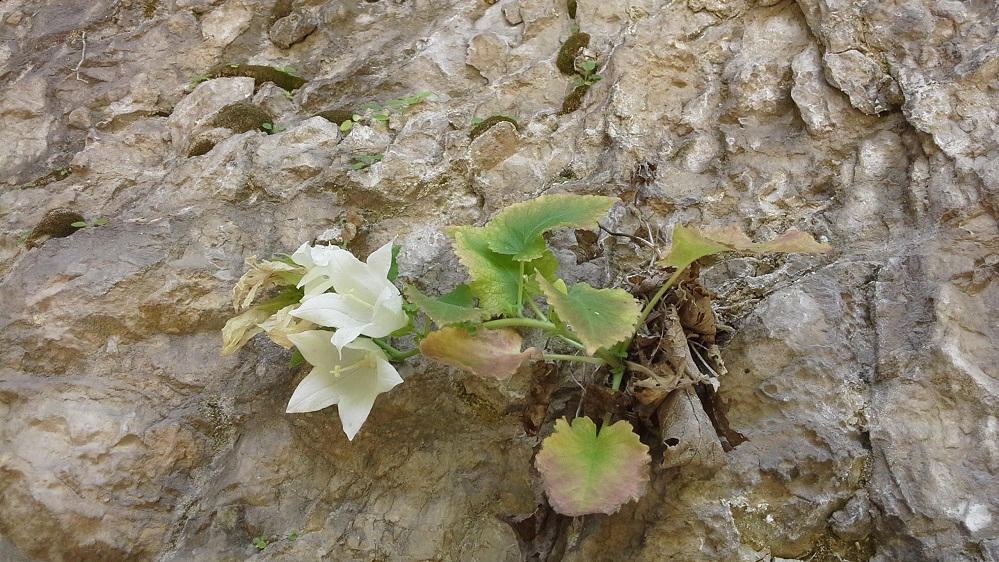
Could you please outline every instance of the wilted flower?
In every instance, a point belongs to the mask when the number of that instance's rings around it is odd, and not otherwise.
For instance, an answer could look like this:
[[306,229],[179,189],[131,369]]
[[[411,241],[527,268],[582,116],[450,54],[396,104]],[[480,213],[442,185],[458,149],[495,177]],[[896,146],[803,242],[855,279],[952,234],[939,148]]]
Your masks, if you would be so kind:
[[[388,243],[372,253],[364,264],[349,252],[335,246],[311,248],[303,245],[293,256],[297,263],[311,261],[313,265],[306,265],[307,271],[299,286],[305,286],[306,295],[301,306],[290,314],[323,326],[337,328],[331,340],[338,349],[362,335],[377,338],[388,336],[408,324],[409,319],[402,307],[403,301],[401,294],[388,278],[392,260],[392,244]],[[324,291],[332,286],[336,293],[315,294],[321,287]]]
[[314,411],[336,404],[338,408],[342,425],[348,439],[352,440],[368,416],[377,396],[403,382],[397,371],[389,362],[385,353],[373,342],[365,338],[356,339],[339,349],[331,343],[328,331],[313,330],[287,336],[302,354],[305,360],[315,367],[298,385],[289,402],[286,412],[297,413]]

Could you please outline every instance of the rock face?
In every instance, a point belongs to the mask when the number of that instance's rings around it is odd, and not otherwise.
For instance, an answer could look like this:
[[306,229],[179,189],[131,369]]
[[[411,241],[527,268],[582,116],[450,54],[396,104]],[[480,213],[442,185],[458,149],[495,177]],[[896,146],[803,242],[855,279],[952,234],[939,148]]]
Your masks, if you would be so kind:
[[[0,356],[0,560],[567,560],[999,560],[999,282],[999,10],[995,2],[789,0],[579,1],[574,20],[565,5],[538,0],[321,2],[317,0],[98,0],[71,9],[54,0],[6,0],[0,7]],[[340,231],[350,207],[365,217],[353,244],[364,253],[394,238],[405,247],[399,261],[410,281],[443,288],[462,280],[442,227],[484,221],[501,207],[551,190],[622,196],[605,225],[614,232],[641,232],[663,245],[673,223],[739,224],[762,241],[793,225],[829,240],[836,255],[732,259],[704,268],[701,275],[718,296],[718,315],[736,331],[722,351],[728,369],[717,395],[731,427],[748,439],[722,456],[655,470],[649,494],[614,515],[567,519],[546,513],[531,463],[539,438],[526,436],[520,422],[527,382],[492,383],[418,359],[403,368],[404,385],[380,398],[358,438],[348,443],[333,409],[300,416],[282,413],[301,371],[287,368],[288,354],[259,338],[232,357],[220,357],[218,331],[231,315],[230,290],[250,255],[267,256]],[[648,263],[650,249],[607,238],[595,260],[574,264],[570,237],[555,236],[567,275],[605,285]],[[556,53],[575,25],[587,33],[601,74],[572,113],[558,114],[573,82],[555,67]],[[387,103],[425,90],[437,94],[383,121],[367,117],[347,134],[317,113]],[[292,68],[309,82],[293,93],[240,76],[204,80],[209,69],[225,64]],[[57,207],[109,222],[25,246],[21,240]],[[251,103],[275,118],[272,129],[238,133],[210,125],[220,110],[234,103]],[[521,128],[502,123],[469,142],[471,118],[514,115]],[[357,156],[383,155],[383,160],[355,171]],[[258,553],[253,537],[275,539]]]

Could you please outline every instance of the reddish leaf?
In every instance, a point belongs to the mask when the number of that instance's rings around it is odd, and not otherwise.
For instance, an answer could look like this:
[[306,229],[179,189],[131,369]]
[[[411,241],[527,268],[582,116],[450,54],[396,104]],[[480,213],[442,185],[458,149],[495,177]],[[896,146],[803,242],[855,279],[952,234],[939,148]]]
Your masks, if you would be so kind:
[[480,329],[473,335],[461,328],[447,327],[428,334],[420,343],[421,354],[443,363],[460,368],[481,376],[504,380],[513,375],[525,361],[532,359],[541,359],[542,355],[537,349],[532,347],[521,352],[521,337],[515,330],[507,328],[494,330]]

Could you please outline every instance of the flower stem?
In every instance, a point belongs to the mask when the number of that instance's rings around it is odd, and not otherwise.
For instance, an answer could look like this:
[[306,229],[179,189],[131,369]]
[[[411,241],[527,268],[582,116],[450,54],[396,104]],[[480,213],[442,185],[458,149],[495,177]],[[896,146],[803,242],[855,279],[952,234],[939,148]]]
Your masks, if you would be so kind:
[[372,341],[386,352],[390,361],[400,361],[416,355],[422,351],[417,347],[407,351],[400,351],[381,339],[373,339]]
[[574,361],[598,365],[606,365],[606,362],[602,359],[595,357],[580,356],[576,355],[552,354],[543,354],[543,358],[547,360]]
[[509,327],[523,327],[534,328],[548,331],[557,332],[557,326],[550,322],[536,319],[516,317],[518,318],[504,318],[483,322],[480,326],[487,329]]

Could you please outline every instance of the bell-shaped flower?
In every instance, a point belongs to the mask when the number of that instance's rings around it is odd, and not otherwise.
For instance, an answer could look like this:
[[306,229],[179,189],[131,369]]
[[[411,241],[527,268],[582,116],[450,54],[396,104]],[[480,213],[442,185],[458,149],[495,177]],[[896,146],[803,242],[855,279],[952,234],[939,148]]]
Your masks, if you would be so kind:
[[348,251],[334,245],[312,246],[305,242],[292,256],[292,260],[305,268],[305,274],[297,287],[304,288],[305,298],[321,294],[333,286],[333,282],[329,274],[331,261],[336,253],[343,253],[353,257]]
[[[330,341],[340,349],[361,335],[373,338],[385,337],[409,324],[409,317],[403,310],[403,300],[399,291],[388,278],[392,260],[392,245],[388,242],[369,256],[366,263],[360,261],[348,251],[333,247],[316,252],[318,248],[312,248],[308,256],[314,263],[301,281],[306,287],[306,295],[300,307],[290,313],[294,316],[305,319],[321,326],[337,328]],[[311,295],[310,282],[319,288],[328,283],[336,292]]]
[[327,331],[312,330],[287,336],[302,354],[305,360],[314,367],[294,391],[287,408],[288,413],[312,412],[332,405],[337,405],[343,429],[348,439],[352,440],[368,416],[377,396],[404,382],[397,371],[389,362],[385,353],[373,342],[363,337],[347,344],[340,349],[333,345]]

